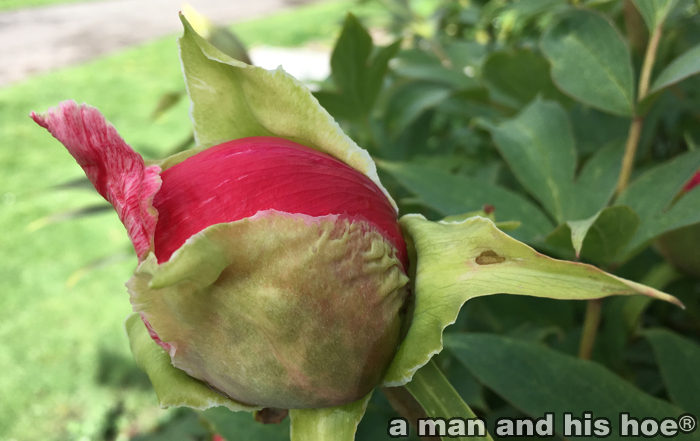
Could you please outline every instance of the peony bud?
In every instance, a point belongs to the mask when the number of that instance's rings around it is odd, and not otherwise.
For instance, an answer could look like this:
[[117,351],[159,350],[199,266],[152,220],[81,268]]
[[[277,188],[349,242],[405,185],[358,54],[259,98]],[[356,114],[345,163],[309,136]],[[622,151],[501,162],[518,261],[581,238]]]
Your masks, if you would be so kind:
[[127,284],[134,310],[140,314],[153,339],[169,352],[173,365],[237,402],[254,406],[288,408],[330,407],[358,400],[380,383],[400,343],[404,306],[407,294],[407,253],[393,204],[370,178],[331,156],[282,138],[266,137],[239,138],[210,148],[163,169],[155,165],[147,166],[96,109],[68,101],[40,116],[32,112],[32,118],[62,142],[84,170],[100,194],[113,204],[132,240],[140,262],[134,276]]
[[[676,268],[680,271],[693,277],[700,278],[700,224],[693,224],[670,231],[660,236],[656,243],[657,250]],[[697,172],[685,185],[683,189],[684,193],[690,192],[700,185],[700,172]]]

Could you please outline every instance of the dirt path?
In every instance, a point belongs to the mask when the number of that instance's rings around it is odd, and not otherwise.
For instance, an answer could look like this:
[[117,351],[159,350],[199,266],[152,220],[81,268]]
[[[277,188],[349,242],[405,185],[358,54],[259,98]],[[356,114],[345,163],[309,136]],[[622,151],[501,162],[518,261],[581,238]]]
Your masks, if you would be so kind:
[[[175,32],[182,28],[177,13],[181,8],[183,0],[106,0],[27,9],[0,13],[0,87],[44,71],[82,62],[103,54],[109,53],[135,44]],[[200,12],[219,23],[229,23],[273,13],[279,10],[315,0],[189,0],[191,4]]]

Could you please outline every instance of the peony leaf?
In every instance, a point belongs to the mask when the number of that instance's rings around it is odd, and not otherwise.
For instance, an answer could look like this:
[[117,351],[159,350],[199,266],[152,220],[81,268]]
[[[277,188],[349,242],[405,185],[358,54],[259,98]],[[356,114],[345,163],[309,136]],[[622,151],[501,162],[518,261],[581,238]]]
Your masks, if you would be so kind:
[[365,412],[372,394],[371,392],[363,398],[351,403],[335,407],[315,409],[290,409],[291,425],[291,441],[323,441],[327,440],[342,441],[354,441],[357,427]]
[[498,293],[527,295],[560,299],[590,299],[616,295],[642,294],[682,305],[674,297],[643,285],[608,274],[591,265],[556,260],[543,255],[498,230],[490,220],[479,217],[471,218],[459,223],[430,222],[420,215],[405,215],[400,221],[402,227],[415,246],[416,254],[414,283],[415,307],[411,326],[385,378],[385,386],[397,386],[409,382],[416,370],[427,363],[433,355],[442,350],[442,331],[455,321],[462,305],[471,298]]
[[653,83],[651,87],[650,94],[658,91],[694,75],[700,74],[700,43],[687,51],[671,62],[658,76]]
[[670,13],[679,2],[676,0],[633,0],[633,2],[642,16],[650,32],[653,32],[655,28],[662,24]]
[[626,260],[642,250],[655,238],[663,233],[700,222],[700,192],[695,191],[687,192],[679,199],[675,200],[685,185],[692,177],[700,166],[700,151],[691,151],[678,156],[662,164],[658,164],[647,170],[634,180],[616,200],[616,204],[622,204],[630,206],[639,216],[640,220],[639,227],[634,237],[627,245],[620,260]]
[[598,264],[610,263],[634,237],[639,223],[639,217],[630,207],[623,205],[617,205],[603,209],[588,219],[566,222],[555,229],[547,238],[547,242],[553,245],[568,248],[572,245],[577,256],[582,255],[586,258]]
[[126,318],[125,326],[130,342],[131,351],[138,366],[148,375],[155,390],[161,407],[190,407],[195,409],[202,410],[217,406],[224,406],[233,411],[252,411],[260,409],[260,407],[249,406],[229,399],[213,390],[206,384],[188,375],[183,371],[174,367],[171,363],[170,356],[157,344],[153,341],[139,315],[135,313]]
[[191,102],[190,113],[194,127],[196,148],[171,157],[159,163],[164,170],[205,149],[229,140],[253,136],[275,136],[291,140],[331,155],[366,175],[380,187],[395,207],[394,202],[379,181],[374,163],[368,153],[343,133],[339,126],[304,85],[280,68],[269,71],[263,68],[249,65],[229,57],[217,49],[196,33],[185,18],[181,16],[185,32],[179,39],[180,55],[188,93]]
[[661,375],[665,383],[668,394],[673,402],[684,410],[694,415],[700,415],[700,402],[697,397],[700,389],[700,371],[698,367],[700,363],[700,347],[695,341],[665,329],[657,328],[643,331],[642,335],[651,343]]
[[[445,346],[484,384],[516,408],[531,417],[540,418],[547,412],[554,412],[554,429],[558,435],[562,435],[566,426],[564,422],[564,412],[571,412],[574,417],[581,418],[584,412],[593,412],[593,418],[605,417],[609,420],[610,436],[605,439],[620,441],[630,438],[621,436],[620,415],[623,411],[640,420],[650,417],[660,420],[666,417],[678,418],[683,412],[680,408],[642,391],[605,367],[597,363],[583,360],[551,349],[544,345],[496,335],[473,333],[451,333],[445,337]],[[697,433],[684,435],[681,439],[688,441],[700,438]],[[652,439],[662,440],[661,434]]]
[[540,45],[542,51],[552,65],[551,73],[554,83],[566,94],[585,104],[616,115],[626,116],[631,115],[634,105],[634,77],[630,53],[622,36],[608,17],[598,12],[578,9],[567,13],[543,34]]
[[412,193],[416,194],[420,203],[431,208],[444,215],[455,215],[480,209],[487,203],[495,206],[496,219],[520,221],[523,225],[511,234],[519,240],[534,241],[543,239],[554,227],[549,219],[534,203],[517,193],[481,180],[460,175],[451,175],[425,165],[405,162],[394,162],[378,161],[379,166],[394,177],[399,183]]

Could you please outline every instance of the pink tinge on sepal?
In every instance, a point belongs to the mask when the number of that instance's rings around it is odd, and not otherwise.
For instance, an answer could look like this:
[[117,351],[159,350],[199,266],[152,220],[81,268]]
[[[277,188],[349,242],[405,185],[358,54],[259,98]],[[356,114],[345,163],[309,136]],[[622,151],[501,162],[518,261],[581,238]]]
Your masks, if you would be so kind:
[[153,243],[158,214],[152,203],[155,195],[161,186],[160,167],[154,165],[146,167],[142,157],[131,148],[97,109],[85,104],[79,105],[74,101],[68,100],[40,115],[32,111],[30,117],[38,124],[45,128],[64,145],[82,168],[99,193],[113,205],[126,229],[140,260],[144,260],[149,251],[153,250]]
[[169,343],[163,342],[155,331],[150,323],[143,314],[139,314],[142,320],[145,325],[150,336],[157,344],[170,353],[172,347]]

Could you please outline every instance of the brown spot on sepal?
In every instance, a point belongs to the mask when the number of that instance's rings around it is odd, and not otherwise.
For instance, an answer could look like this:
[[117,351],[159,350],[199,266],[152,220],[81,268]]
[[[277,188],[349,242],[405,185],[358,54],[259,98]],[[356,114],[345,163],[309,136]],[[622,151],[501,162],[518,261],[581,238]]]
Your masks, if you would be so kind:
[[492,250],[488,250],[483,252],[478,256],[476,257],[475,262],[479,265],[483,265],[498,264],[504,262],[506,258],[497,254],[497,253]]
[[263,408],[262,410],[256,411],[254,417],[257,422],[264,424],[278,424],[282,422],[287,416],[289,412],[289,409],[267,408]]

